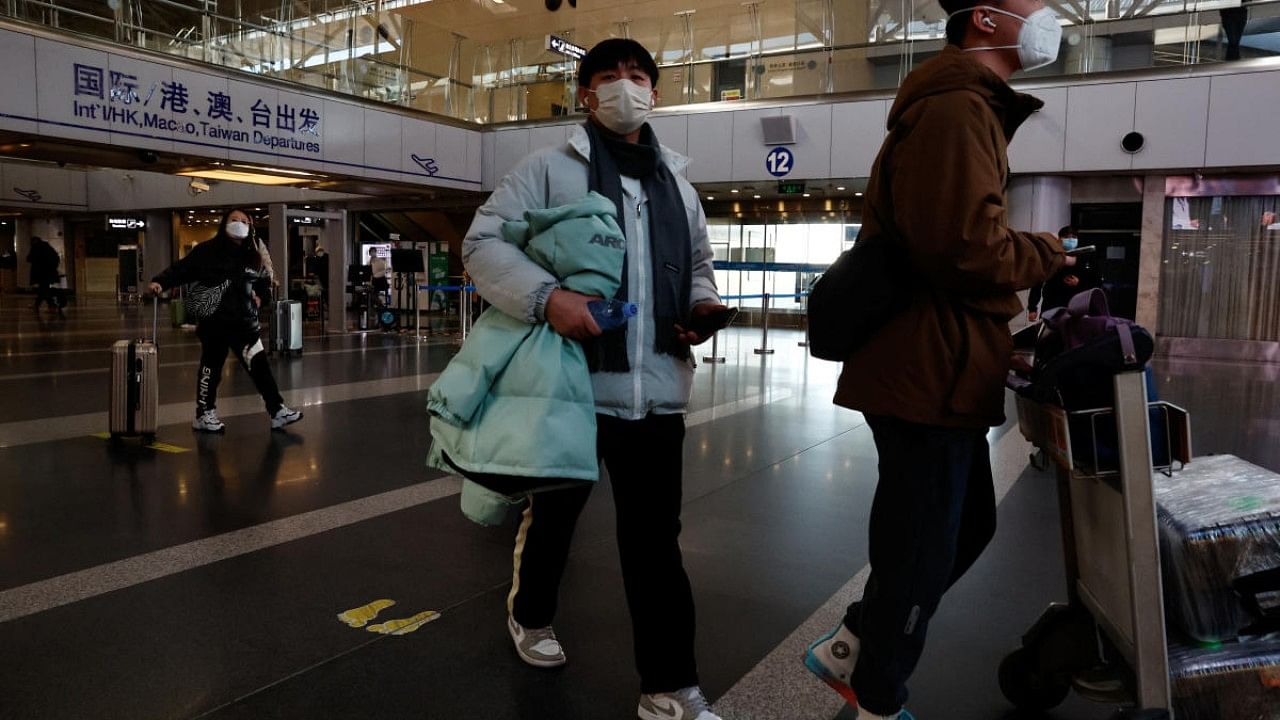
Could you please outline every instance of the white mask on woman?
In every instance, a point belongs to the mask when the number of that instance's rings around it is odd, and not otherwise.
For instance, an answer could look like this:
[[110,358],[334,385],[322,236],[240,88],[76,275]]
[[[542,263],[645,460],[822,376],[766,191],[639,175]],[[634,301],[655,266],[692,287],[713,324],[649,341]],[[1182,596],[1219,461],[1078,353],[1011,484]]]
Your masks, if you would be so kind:
[[227,224],[226,229],[227,235],[235,239],[243,240],[249,236],[250,232],[250,225],[241,221],[232,221]]
[[594,112],[596,117],[606,128],[620,135],[626,135],[636,131],[645,123],[652,109],[653,92],[651,88],[647,88],[629,80],[623,79],[601,84],[594,91],[598,100],[598,106]]
[[968,48],[968,52],[1003,49],[1017,49],[1021,66],[1025,72],[1049,65],[1056,60],[1059,52],[1062,33],[1062,29],[1053,10],[1047,7],[1042,8],[1025,17],[990,6],[981,5],[963,9],[951,14],[948,19],[958,14],[982,8],[1021,20],[1023,25],[1019,33],[1017,45]]

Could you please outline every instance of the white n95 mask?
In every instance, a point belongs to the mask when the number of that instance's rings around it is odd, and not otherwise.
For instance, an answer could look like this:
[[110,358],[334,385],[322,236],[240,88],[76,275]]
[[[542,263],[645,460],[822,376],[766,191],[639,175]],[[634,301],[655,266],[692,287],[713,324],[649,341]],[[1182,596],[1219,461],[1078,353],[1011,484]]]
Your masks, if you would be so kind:
[[226,231],[228,235],[233,238],[242,240],[248,237],[250,233],[250,226],[246,223],[239,221],[233,221],[227,224]]
[[1021,66],[1025,72],[1049,65],[1057,59],[1061,41],[1062,31],[1054,11],[1047,7],[1042,8],[1025,17],[994,7],[982,5],[964,9],[951,14],[948,19],[958,14],[981,8],[1018,19],[1023,22],[1016,45],[969,48],[969,52],[1002,49],[1017,49]]
[[598,106],[594,112],[598,120],[608,129],[619,135],[626,135],[636,131],[645,123],[652,109],[652,90],[626,79],[622,79],[599,85],[595,91],[598,101]]

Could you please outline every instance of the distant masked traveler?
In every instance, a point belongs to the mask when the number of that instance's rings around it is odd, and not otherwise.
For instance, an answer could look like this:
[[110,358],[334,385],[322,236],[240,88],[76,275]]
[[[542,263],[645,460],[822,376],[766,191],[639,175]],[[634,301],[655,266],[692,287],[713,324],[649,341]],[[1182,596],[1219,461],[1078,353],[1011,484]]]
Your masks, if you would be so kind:
[[30,283],[36,288],[37,296],[33,307],[38,312],[45,302],[52,308],[61,312],[61,308],[57,291],[53,288],[62,280],[59,271],[61,260],[58,251],[40,237],[32,237],[27,259],[30,264]]
[[202,351],[197,378],[196,415],[191,428],[201,432],[223,432],[225,427],[216,410],[217,392],[228,351],[233,354],[250,376],[264,401],[272,429],[278,430],[301,419],[303,414],[286,406],[271,370],[261,337],[260,310],[265,298],[270,297],[273,275],[264,244],[257,238],[251,217],[247,212],[237,209],[225,213],[215,237],[196,246],[183,258],[153,278],[149,288],[155,293],[182,286],[187,315],[197,321],[197,335],[201,341]]
[[[1102,277],[1095,264],[1095,260],[1087,255],[1076,258],[1077,264],[1071,267],[1065,267],[1044,283],[1031,288],[1027,306],[1029,321],[1034,322],[1039,318],[1042,310],[1046,311],[1053,308],[1067,306],[1071,298],[1079,293],[1102,286]],[[1079,246],[1079,239],[1074,228],[1068,226],[1059,230],[1059,238],[1065,250],[1069,251],[1076,250]]]

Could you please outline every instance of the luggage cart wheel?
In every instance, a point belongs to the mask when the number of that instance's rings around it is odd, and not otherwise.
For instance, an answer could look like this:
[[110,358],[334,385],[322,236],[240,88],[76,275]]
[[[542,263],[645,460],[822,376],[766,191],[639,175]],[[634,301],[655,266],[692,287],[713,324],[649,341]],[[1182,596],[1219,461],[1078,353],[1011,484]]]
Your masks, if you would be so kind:
[[1064,701],[1070,690],[1070,685],[1041,675],[1034,656],[1023,647],[1006,656],[999,666],[998,675],[999,685],[1006,698],[1020,710],[1042,711],[1052,709]]

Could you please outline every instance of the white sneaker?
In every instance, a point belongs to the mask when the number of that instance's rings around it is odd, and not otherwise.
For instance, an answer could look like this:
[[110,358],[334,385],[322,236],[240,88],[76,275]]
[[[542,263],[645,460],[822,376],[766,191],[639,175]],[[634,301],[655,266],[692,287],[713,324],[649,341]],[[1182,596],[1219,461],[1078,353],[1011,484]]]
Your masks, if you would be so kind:
[[272,430],[277,430],[302,419],[303,415],[300,411],[290,409],[286,406],[281,406],[279,410],[272,416],[271,423]]
[[524,662],[534,667],[547,668],[559,667],[566,663],[566,658],[561,645],[558,641],[551,626],[527,629],[522,626],[509,615],[508,620],[508,629],[518,654]]
[[642,694],[637,712],[639,720],[723,720],[710,711],[710,705],[697,685],[669,693]]
[[192,423],[193,430],[203,432],[216,433],[223,432],[225,428],[225,424],[220,420],[215,410],[211,409],[199,414]]

